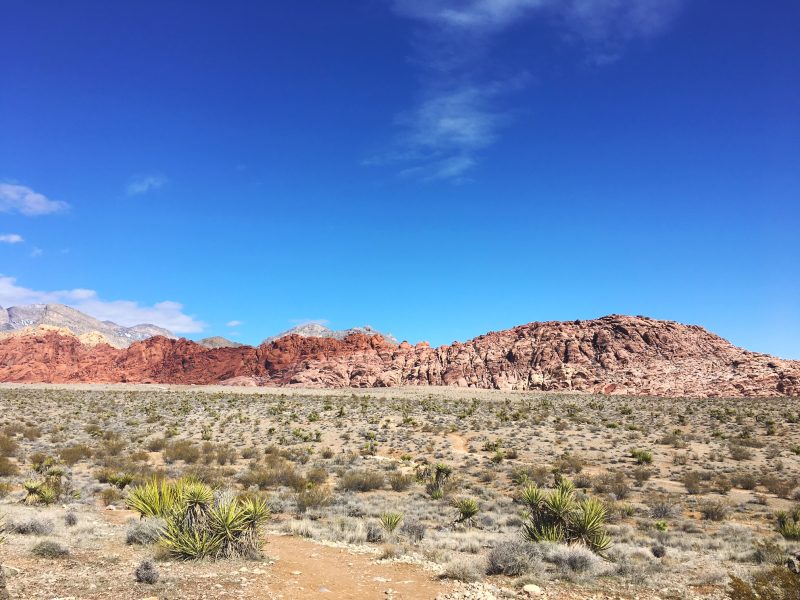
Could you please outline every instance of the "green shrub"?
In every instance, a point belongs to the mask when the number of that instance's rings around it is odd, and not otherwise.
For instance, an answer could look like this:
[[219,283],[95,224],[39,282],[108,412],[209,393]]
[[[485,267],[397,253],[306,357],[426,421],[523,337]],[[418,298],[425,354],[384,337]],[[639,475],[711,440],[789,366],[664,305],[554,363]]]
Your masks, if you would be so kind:
[[652,452],[646,450],[636,449],[631,449],[631,457],[635,459],[636,463],[640,465],[651,464],[653,460]]

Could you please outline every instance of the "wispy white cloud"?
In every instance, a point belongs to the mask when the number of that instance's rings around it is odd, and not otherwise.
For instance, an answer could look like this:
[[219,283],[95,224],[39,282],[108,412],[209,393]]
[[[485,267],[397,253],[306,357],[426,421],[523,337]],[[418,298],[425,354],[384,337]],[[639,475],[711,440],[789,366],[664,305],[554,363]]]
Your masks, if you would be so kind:
[[141,324],[153,324],[177,333],[197,333],[205,330],[206,324],[185,313],[183,305],[172,301],[164,301],[149,305],[142,305],[135,301],[127,300],[105,300],[99,297],[95,290],[79,288],[68,290],[45,291],[31,289],[18,285],[14,277],[0,275],[0,305],[5,307],[28,304],[59,303],[68,305],[100,320],[108,320],[124,326],[131,326]]
[[227,323],[226,322],[226,326],[230,328],[234,328],[243,325],[243,322],[238,320],[232,320]]
[[5,183],[0,183],[0,212],[11,213],[18,213],[27,216],[38,216],[66,211],[70,207],[66,202],[50,199],[26,186],[17,184]]
[[150,175],[135,177],[128,185],[126,189],[126,194],[130,196],[137,195],[141,195],[158,189],[164,186],[169,180],[163,175],[152,174]]
[[22,243],[24,240],[22,236],[18,234],[0,234],[0,243],[15,244]]
[[617,59],[622,49],[631,39],[659,34],[675,16],[683,0],[390,0],[394,13],[419,23],[413,42],[414,52],[413,63],[420,66],[421,91],[415,107],[395,118],[400,131],[394,150],[363,161],[366,165],[387,164],[407,165],[400,171],[403,175],[429,179],[465,180],[467,172],[478,163],[482,152],[499,138],[501,129],[510,120],[511,112],[501,106],[501,99],[524,86],[528,76],[524,71],[505,79],[490,78],[484,74],[493,63],[489,58],[493,42],[502,32],[528,19],[545,18],[563,31],[565,39],[576,40],[585,45],[590,63],[604,64]]
[[41,257],[44,253],[43,249],[37,246],[33,247],[29,254],[30,257],[35,258]]

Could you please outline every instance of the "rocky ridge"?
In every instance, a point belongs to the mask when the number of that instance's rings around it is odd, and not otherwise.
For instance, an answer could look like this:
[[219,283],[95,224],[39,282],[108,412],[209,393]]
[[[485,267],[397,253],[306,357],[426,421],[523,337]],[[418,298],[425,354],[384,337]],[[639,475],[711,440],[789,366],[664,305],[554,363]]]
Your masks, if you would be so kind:
[[0,341],[0,381],[19,382],[171,383],[363,388],[405,385],[438,385],[515,390],[569,391],[614,394],[700,397],[707,396],[800,396],[800,363],[742,350],[701,327],[646,318],[614,315],[587,321],[533,323],[480,336],[469,341],[433,348],[428,343],[395,345],[381,336],[353,333],[343,338],[288,336],[255,346],[209,348],[188,340],[153,337],[119,350],[106,345],[86,346],[76,337],[50,331],[38,336],[11,337]]
[[154,336],[175,337],[173,333],[163,328],[148,324],[142,324],[129,327],[122,326],[110,321],[102,321],[66,305],[54,303],[14,306],[7,309],[0,307],[0,333],[5,333],[44,327],[56,328],[68,331],[75,335],[104,340],[108,344],[117,348],[126,348],[131,344]]

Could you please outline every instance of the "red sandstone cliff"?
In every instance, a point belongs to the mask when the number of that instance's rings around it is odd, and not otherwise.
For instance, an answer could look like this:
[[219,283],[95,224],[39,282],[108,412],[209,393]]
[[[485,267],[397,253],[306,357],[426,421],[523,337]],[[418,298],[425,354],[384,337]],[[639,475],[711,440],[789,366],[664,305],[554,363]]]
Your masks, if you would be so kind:
[[75,337],[51,332],[36,336],[15,336],[0,341],[0,382],[144,382],[204,384],[224,382],[278,386],[297,385],[312,387],[371,387],[405,385],[447,385],[505,389],[565,390],[638,395],[693,396],[800,396],[800,361],[787,361],[743,350],[700,327],[639,317],[611,316],[589,321],[533,323],[479,337],[467,342],[434,348],[427,345],[391,344],[379,336],[353,334],[342,340],[289,336],[261,346],[210,349],[193,342],[155,337],[118,350],[107,345],[85,346]]

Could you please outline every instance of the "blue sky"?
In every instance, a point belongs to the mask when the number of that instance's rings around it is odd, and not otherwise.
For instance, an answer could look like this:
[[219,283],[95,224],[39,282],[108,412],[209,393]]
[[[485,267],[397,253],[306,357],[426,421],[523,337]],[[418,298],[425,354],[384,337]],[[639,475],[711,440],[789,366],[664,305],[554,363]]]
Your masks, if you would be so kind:
[[366,323],[404,339],[442,344],[536,320],[586,319],[611,313],[638,314],[699,324],[749,349],[800,359],[800,39],[796,34],[800,5],[793,0],[761,4],[740,0],[354,0],[347,2],[133,2],[0,0],[5,29],[0,46],[0,305],[56,300],[125,324],[150,320],[193,338],[217,334],[252,343],[305,320],[324,320],[337,329]]

